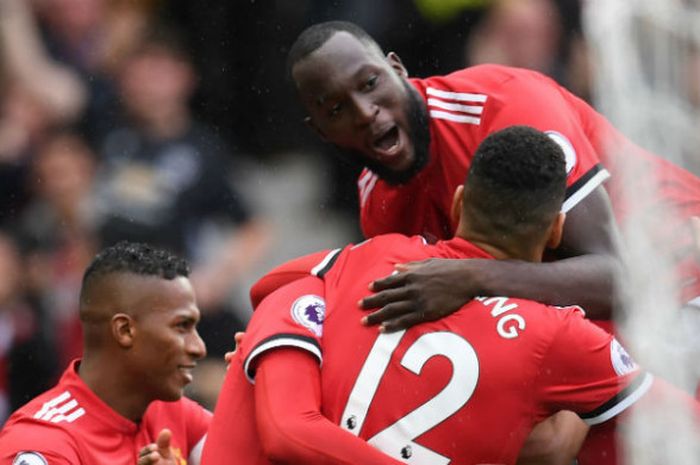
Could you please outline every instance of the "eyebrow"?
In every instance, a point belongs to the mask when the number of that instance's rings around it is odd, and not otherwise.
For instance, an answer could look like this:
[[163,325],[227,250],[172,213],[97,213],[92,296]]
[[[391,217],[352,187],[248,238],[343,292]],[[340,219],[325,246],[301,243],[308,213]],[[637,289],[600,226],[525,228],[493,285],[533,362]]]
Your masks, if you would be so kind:
[[[352,75],[350,79],[354,80],[359,78],[359,76],[365,72],[367,68],[377,69],[377,66],[370,63],[365,63]],[[322,95],[316,98],[316,102],[317,106],[321,106],[325,104],[329,97],[326,95]]]

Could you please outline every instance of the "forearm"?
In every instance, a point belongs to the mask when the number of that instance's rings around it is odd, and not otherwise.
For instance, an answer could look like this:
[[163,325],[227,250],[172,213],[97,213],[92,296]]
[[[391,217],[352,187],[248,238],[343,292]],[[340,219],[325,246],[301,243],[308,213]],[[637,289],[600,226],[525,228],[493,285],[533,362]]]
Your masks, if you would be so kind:
[[465,267],[478,266],[480,271],[476,274],[470,269],[469,276],[478,276],[478,287],[483,295],[490,296],[500,295],[534,300],[553,305],[580,305],[585,309],[588,318],[599,319],[610,319],[616,300],[616,284],[620,270],[618,262],[611,257],[600,255],[583,255],[551,262],[539,263],[505,260],[479,260],[479,264],[465,262]]
[[5,60],[10,73],[31,92],[38,97],[47,108],[52,116],[60,120],[69,120],[79,114],[86,100],[86,91],[78,76],[66,67],[50,59],[47,55],[39,36],[38,29],[27,2],[23,0],[0,0],[0,45],[2,45],[2,56]]
[[384,454],[357,437],[343,430],[320,414],[320,375],[317,361],[310,355],[296,349],[278,349],[268,354],[260,361],[256,375],[255,394],[256,417],[262,446],[268,458],[275,463],[331,465],[348,465],[361,463],[367,465],[397,465],[401,463]]

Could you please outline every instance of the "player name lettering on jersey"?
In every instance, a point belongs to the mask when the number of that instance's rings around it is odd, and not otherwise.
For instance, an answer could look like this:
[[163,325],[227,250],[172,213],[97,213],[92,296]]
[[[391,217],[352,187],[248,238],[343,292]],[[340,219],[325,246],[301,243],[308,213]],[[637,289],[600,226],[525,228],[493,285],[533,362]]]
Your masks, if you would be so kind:
[[502,338],[511,339],[518,337],[520,332],[525,329],[526,323],[523,317],[519,314],[513,313],[504,314],[518,308],[518,304],[514,302],[509,301],[507,297],[476,297],[475,299],[487,307],[491,307],[490,313],[493,318],[498,318],[496,329],[498,333]]
[[39,419],[50,422],[55,423],[64,421],[70,423],[74,421],[85,414],[85,410],[79,406],[77,400],[74,399],[69,391],[64,391],[63,393],[44,403],[42,407],[34,416],[35,419]]
[[483,94],[456,92],[451,92],[430,87],[425,91],[428,97],[427,102],[431,118],[442,119],[461,123],[465,123],[479,125],[481,121],[480,117],[484,109],[484,104],[487,100],[487,96]]

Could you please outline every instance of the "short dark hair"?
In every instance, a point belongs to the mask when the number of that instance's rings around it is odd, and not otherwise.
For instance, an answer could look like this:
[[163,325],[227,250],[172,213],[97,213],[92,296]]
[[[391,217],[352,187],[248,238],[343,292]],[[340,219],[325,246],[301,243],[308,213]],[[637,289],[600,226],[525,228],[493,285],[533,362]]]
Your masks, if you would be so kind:
[[475,153],[465,184],[465,201],[475,213],[475,221],[492,233],[503,233],[519,235],[548,226],[559,212],[566,193],[566,170],[564,154],[560,146],[545,133],[527,126],[512,126],[491,134],[481,142]]
[[189,277],[190,269],[187,261],[164,249],[159,249],[147,244],[123,241],[114,245],[106,248],[97,255],[85,271],[82,282],[82,293],[85,293],[86,289],[95,278],[114,273],[129,273],[147,276],[153,276],[169,280],[179,277]]
[[287,57],[287,76],[291,77],[291,73],[294,66],[323,45],[334,35],[339,32],[346,32],[352,35],[369,47],[374,48],[382,54],[382,49],[372,37],[363,29],[359,26],[353,23],[345,21],[328,21],[313,25],[304,30],[297,38],[289,50]]

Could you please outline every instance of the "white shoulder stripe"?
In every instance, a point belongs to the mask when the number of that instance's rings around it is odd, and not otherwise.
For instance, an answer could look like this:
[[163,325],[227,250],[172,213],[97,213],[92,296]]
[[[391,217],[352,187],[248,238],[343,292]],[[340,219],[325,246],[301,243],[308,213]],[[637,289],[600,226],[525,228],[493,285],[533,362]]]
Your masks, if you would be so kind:
[[84,415],[85,411],[72,396],[69,391],[65,391],[58,396],[44,403],[39,411],[35,413],[34,418],[54,423],[58,423],[64,421],[69,423],[74,421]]
[[466,113],[476,115],[481,115],[483,111],[484,107],[480,105],[464,105],[456,103],[452,103],[446,102],[442,100],[434,98],[429,98],[427,102],[429,107],[431,106],[447,110]]
[[250,383],[255,384],[254,378],[250,376],[250,365],[255,358],[266,351],[280,347],[295,347],[300,348],[312,353],[314,355],[322,362],[322,355],[318,346],[310,342],[301,339],[290,337],[279,338],[273,339],[256,347],[251,354],[249,354],[244,364],[244,372],[246,377]]
[[341,250],[339,247],[330,251],[323,259],[323,260],[311,269],[311,274],[318,277],[318,273],[326,267],[327,265]]
[[459,115],[442,111],[436,110],[430,110],[430,116],[436,119],[442,119],[457,122],[473,124],[477,125],[480,124],[480,118],[472,116],[463,115]]
[[64,391],[63,393],[52,399],[48,401],[43,404],[41,409],[33,417],[37,419],[44,415],[52,408],[61,403],[65,401],[71,397],[71,395],[68,391]]
[[460,101],[479,102],[484,103],[487,99],[487,95],[483,94],[469,93],[451,92],[433,88],[429,86],[426,91],[427,95],[433,96],[446,99],[450,99]]
[[639,400],[650,388],[653,382],[653,376],[648,373],[643,373],[644,378],[640,385],[624,399],[607,410],[594,417],[583,419],[584,422],[590,426],[602,423],[618,415]]
[[565,201],[562,206],[561,210],[564,214],[570,210],[580,202],[607,179],[610,178],[610,174],[606,169],[602,169],[596,174],[568,198]]

